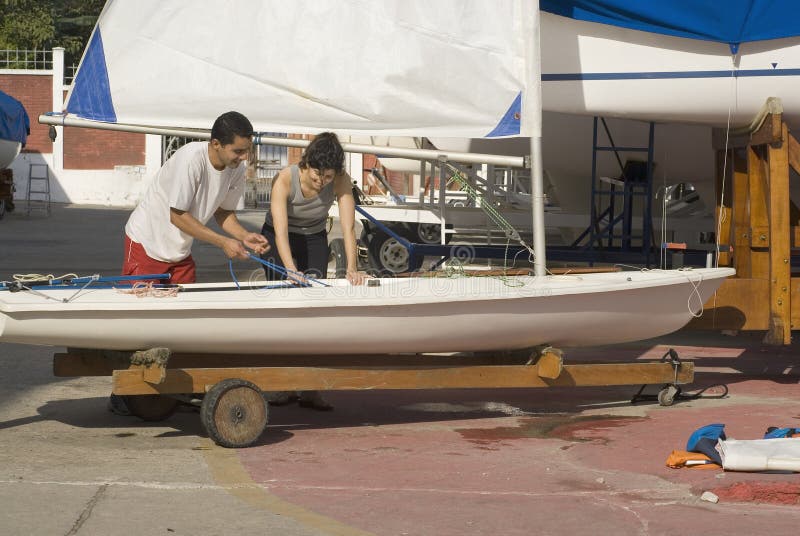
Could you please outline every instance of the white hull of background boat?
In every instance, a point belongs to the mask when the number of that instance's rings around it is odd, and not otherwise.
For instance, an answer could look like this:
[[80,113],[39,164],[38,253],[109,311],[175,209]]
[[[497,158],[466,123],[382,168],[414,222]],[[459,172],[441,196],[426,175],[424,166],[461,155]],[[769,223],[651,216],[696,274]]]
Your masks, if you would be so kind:
[[[185,285],[186,289],[207,291],[182,292],[176,297],[136,297],[110,289],[85,290],[66,304],[28,291],[0,292],[0,342],[124,350],[167,347],[177,352],[274,354],[347,354],[516,350],[542,344],[567,347],[617,343],[660,336],[683,327],[711,296],[725,278],[735,273],[729,268],[664,271],[658,270],[538,277],[514,277],[506,281],[491,277],[381,279],[380,286],[351,286],[343,280],[331,280],[332,287],[255,290],[209,290],[218,284]],[[75,290],[47,290],[43,293],[60,300],[71,296]]]
[[21,149],[21,143],[13,140],[0,139],[0,169],[7,167],[16,157],[19,153]]
[[735,58],[727,44],[627,29],[610,25],[576,20],[541,12],[542,96],[543,110],[568,113],[630,118],[671,123],[692,123],[724,127],[729,123],[735,127],[750,124],[770,97],[782,99],[785,119],[791,124],[800,118],[800,94],[796,89],[800,81],[800,37],[742,43]]

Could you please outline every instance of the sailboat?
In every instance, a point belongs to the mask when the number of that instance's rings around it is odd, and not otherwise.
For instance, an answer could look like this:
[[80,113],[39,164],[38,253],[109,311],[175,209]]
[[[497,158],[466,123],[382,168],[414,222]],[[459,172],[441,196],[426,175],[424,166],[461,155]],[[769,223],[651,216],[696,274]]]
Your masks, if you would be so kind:
[[[65,113],[39,119],[60,126],[90,122],[94,127],[159,132],[190,132],[203,137],[214,117],[233,108],[245,114],[259,131],[306,133],[334,130],[341,135],[453,137],[463,138],[521,136],[529,138],[532,182],[533,273],[526,276],[378,279],[363,287],[351,287],[342,281],[324,280],[311,287],[226,284],[182,285],[167,297],[139,296],[81,280],[38,285],[8,282],[0,290],[0,341],[128,350],[165,346],[180,352],[295,353],[424,352],[517,349],[543,344],[574,346],[612,343],[658,336],[679,329],[695,316],[732,269],[659,270],[571,275],[549,275],[545,259],[541,154],[541,109],[538,6],[536,1],[363,1],[230,2],[222,13],[213,2],[144,0],[135,3],[110,0],[101,14],[67,99]],[[465,162],[483,162],[487,156],[443,151],[385,148],[382,153]],[[522,166],[522,158],[498,156],[495,161]],[[344,149],[373,151],[350,144]]]

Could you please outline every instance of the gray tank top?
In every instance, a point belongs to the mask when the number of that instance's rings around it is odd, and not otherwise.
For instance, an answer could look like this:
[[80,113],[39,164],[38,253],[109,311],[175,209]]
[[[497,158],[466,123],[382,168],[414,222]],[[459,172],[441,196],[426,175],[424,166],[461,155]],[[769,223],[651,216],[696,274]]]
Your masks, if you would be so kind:
[[[298,165],[291,165],[291,188],[287,205],[288,227],[288,232],[307,235],[318,233],[325,229],[329,210],[334,201],[334,180],[323,187],[319,195],[309,198],[304,198],[300,184],[300,171]],[[268,208],[266,212],[265,221],[268,225],[273,226],[271,210]]]

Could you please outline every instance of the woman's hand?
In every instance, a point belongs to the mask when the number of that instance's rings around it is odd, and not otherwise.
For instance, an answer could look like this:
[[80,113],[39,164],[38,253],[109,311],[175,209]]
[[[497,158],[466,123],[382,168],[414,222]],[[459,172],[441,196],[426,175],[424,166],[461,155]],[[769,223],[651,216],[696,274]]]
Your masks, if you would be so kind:
[[363,285],[365,281],[368,277],[365,273],[353,270],[348,270],[346,274],[346,278],[351,285]]

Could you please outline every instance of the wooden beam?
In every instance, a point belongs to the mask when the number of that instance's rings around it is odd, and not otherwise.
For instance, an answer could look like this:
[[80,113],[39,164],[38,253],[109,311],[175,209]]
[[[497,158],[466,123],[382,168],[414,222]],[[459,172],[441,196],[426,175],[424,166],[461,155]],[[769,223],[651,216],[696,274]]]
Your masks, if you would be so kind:
[[[731,216],[732,198],[729,178],[731,175],[728,169],[732,163],[732,158],[733,151],[728,151],[726,156],[726,151],[716,151],[715,197],[716,201],[715,216],[716,231],[720,233],[719,244],[732,244],[730,239],[732,229]],[[718,262],[720,266],[729,266],[732,264],[731,259],[731,254],[729,250],[720,250]],[[725,162],[729,162],[727,166]]]
[[791,290],[791,301],[792,305],[791,316],[791,323],[793,328],[800,326],[800,278],[792,278],[790,286]]
[[788,137],[789,147],[788,149],[789,153],[789,161],[790,165],[796,173],[800,174],[800,144],[794,136],[790,133],[788,133]]
[[[790,263],[791,257],[790,223],[789,158],[789,143],[785,141],[781,143],[775,143],[768,146],[769,172],[769,223],[770,231],[769,240],[770,278],[770,324],[768,332],[764,340],[765,344],[786,345],[791,344],[791,293],[790,289],[791,269]],[[788,127],[782,123],[782,140],[788,140]]]
[[[120,395],[202,393],[216,383],[229,378],[246,379],[266,391],[299,390],[352,390],[407,389],[482,388],[525,388],[559,386],[597,386],[620,385],[662,384],[675,382],[675,370],[670,363],[629,363],[625,364],[601,364],[565,365],[560,375],[554,379],[542,378],[536,365],[509,365],[497,366],[389,368],[275,367],[200,369],[168,369],[165,382],[155,385],[145,382],[141,369],[116,370],[113,374],[113,393]],[[694,380],[694,363],[682,363],[677,374],[677,383],[684,384]]]
[[767,203],[768,197],[767,166],[763,148],[751,146],[747,148],[750,223],[750,232],[748,236],[751,240],[751,274],[753,278],[769,279],[769,261],[768,242],[762,241],[764,247],[756,248],[752,247],[759,242],[760,236],[753,242],[753,229],[767,229],[769,225],[768,207]]
[[[747,168],[748,164],[747,159],[737,151],[733,151],[733,190],[732,194],[733,200],[733,240],[728,243],[734,244],[733,259],[737,277],[748,279],[751,275],[751,253],[749,239],[750,234],[749,225],[749,184]],[[719,242],[722,243],[726,235],[722,235]]]
[[[438,354],[408,354],[350,355],[262,355],[240,354],[201,354],[177,353],[172,354],[166,370],[186,368],[238,368],[267,367],[361,366],[365,367],[386,366],[463,366],[507,365],[526,364],[533,356],[533,351],[518,351],[446,355]],[[114,370],[122,370],[139,367],[126,360],[108,359],[102,352],[86,351],[54,354],[53,369],[54,375],[58,377],[111,376]]]

